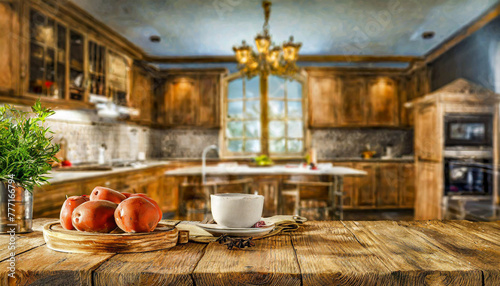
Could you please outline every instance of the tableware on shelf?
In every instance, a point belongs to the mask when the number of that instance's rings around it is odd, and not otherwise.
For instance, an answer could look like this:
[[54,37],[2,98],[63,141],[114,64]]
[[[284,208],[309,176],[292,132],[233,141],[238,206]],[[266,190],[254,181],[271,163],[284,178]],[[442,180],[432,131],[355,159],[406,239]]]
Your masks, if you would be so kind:
[[266,234],[270,232],[274,229],[275,225],[274,223],[256,228],[257,227],[246,228],[230,228],[226,227],[216,224],[198,224],[199,227],[208,232],[214,236],[220,236],[226,234],[230,236],[245,237],[250,237],[261,236]]
[[231,228],[249,228],[261,219],[264,205],[264,196],[260,195],[235,193],[226,193],[220,194],[211,195],[211,209],[212,215],[217,224],[223,226]]

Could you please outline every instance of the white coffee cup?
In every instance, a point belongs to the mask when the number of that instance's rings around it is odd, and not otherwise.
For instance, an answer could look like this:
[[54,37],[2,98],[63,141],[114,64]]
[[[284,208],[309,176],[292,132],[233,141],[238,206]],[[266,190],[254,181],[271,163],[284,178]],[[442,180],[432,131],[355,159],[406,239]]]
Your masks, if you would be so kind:
[[256,223],[261,220],[264,203],[264,196],[260,195],[233,193],[225,193],[223,194],[219,194],[211,195],[211,210],[213,218],[219,225],[232,228],[247,228],[251,227]]

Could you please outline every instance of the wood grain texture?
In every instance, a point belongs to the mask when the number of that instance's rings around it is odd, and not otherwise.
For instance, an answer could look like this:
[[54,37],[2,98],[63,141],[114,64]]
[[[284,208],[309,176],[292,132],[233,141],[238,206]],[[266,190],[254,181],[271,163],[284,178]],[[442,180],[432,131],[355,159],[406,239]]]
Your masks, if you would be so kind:
[[301,285],[300,272],[290,238],[287,234],[282,236],[276,236],[261,240],[255,241],[255,247],[232,251],[228,250],[226,246],[215,243],[209,244],[206,249],[205,254],[198,264],[193,273],[193,278],[196,285],[226,285],[230,282],[231,285]]
[[[498,242],[494,243],[483,239],[471,233],[467,230],[460,230],[455,227],[439,221],[432,221],[430,222],[400,222],[400,224],[417,231],[424,235],[427,243],[435,245],[447,252],[455,257],[454,262],[462,261],[481,272],[484,277],[484,285],[500,285],[500,259],[500,246]],[[483,285],[479,277],[476,285]],[[471,280],[468,285],[473,285]]]
[[115,285],[193,285],[191,274],[198,262],[204,254],[205,244],[192,243],[187,245],[179,245],[171,249],[144,253],[120,254],[114,256],[99,267],[93,275],[93,281],[94,285],[110,285],[110,282]]
[[356,239],[348,229],[339,221],[323,222],[311,221],[303,228],[297,232],[291,234],[293,244],[297,255],[297,258],[302,274],[303,285],[388,285],[390,278],[390,272],[386,265],[384,265],[380,259],[361,244]]
[[[500,285],[500,222],[434,221],[411,221],[405,222],[383,221],[351,222],[329,221],[308,221],[296,232],[256,241],[256,247],[239,250],[229,250],[223,245],[217,243],[205,244],[190,243],[165,250],[142,253],[116,254],[72,254],[54,251],[41,244],[40,225],[48,220],[34,220],[35,231],[18,239],[15,278],[9,280],[7,267],[10,263],[3,252],[0,257],[0,285],[222,285]],[[4,247],[7,236],[0,236],[0,246]]]
[[468,234],[472,234],[478,236],[483,239],[499,245],[500,245],[500,222],[487,222],[489,223],[481,222],[459,221],[448,221],[446,224],[458,228],[460,232],[467,232]]
[[178,229],[160,222],[153,232],[145,233],[113,233],[102,233],[82,232],[75,230],[66,230],[62,228],[59,222],[45,224],[43,231],[43,235],[48,247],[54,250],[72,253],[131,253],[153,251],[174,247],[178,241]]
[[8,278],[8,269],[9,261],[0,262],[0,285],[92,285],[92,272],[103,262],[113,256],[113,254],[107,254],[77,255],[54,251],[44,246],[35,248],[28,252],[16,256],[16,269],[14,278]]
[[456,259],[455,256],[435,245],[431,244],[424,238],[420,236],[413,230],[402,227],[395,222],[391,221],[374,221],[372,222],[344,222],[345,225],[365,248],[382,261],[385,266],[392,272],[391,283],[406,285],[423,285],[427,284],[436,285],[481,285],[481,271],[464,261]]

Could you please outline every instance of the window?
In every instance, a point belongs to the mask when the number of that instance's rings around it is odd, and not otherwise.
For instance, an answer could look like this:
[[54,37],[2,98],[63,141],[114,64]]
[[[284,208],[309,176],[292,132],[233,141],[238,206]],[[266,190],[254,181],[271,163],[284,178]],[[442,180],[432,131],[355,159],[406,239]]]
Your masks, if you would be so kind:
[[261,114],[260,76],[251,79],[239,78],[229,79],[227,85],[225,119],[224,153],[230,156],[250,156],[259,154],[268,149],[271,156],[301,156],[303,152],[305,143],[305,135],[303,119],[303,86],[300,81],[287,79],[276,76],[268,76],[268,82],[267,111],[267,115]]

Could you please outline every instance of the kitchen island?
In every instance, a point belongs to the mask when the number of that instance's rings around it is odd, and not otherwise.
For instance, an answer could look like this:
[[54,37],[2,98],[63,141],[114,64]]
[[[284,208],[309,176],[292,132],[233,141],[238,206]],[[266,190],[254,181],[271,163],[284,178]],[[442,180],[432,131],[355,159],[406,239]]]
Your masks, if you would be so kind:
[[41,230],[43,224],[50,220],[40,219],[34,221],[36,231],[16,236],[16,262],[14,278],[8,278],[9,270],[9,235],[0,236],[1,253],[0,278],[3,285],[15,284],[22,285],[175,285],[314,285],[500,285],[500,222],[436,221],[419,221],[405,222],[383,221],[360,222],[352,221],[309,221],[295,232],[256,241],[255,247],[239,250],[228,250],[225,246],[215,243],[208,244],[190,243],[165,250],[133,254],[72,254],[53,251],[46,247]]
[[333,183],[333,194],[340,194],[341,198],[339,204],[340,209],[338,213],[341,219],[342,213],[343,201],[344,177],[352,177],[367,176],[365,171],[341,166],[323,165],[316,169],[305,168],[298,165],[284,165],[252,167],[246,165],[230,164],[220,164],[216,166],[195,166],[166,171],[164,175],[172,177],[183,177],[185,182],[199,182],[200,178],[208,177],[208,182],[214,177],[216,181],[222,179],[228,181],[242,179],[251,179],[252,183],[250,191],[255,192],[265,197],[264,215],[269,216],[278,214],[284,207],[282,192],[286,181],[299,182],[321,181]]

